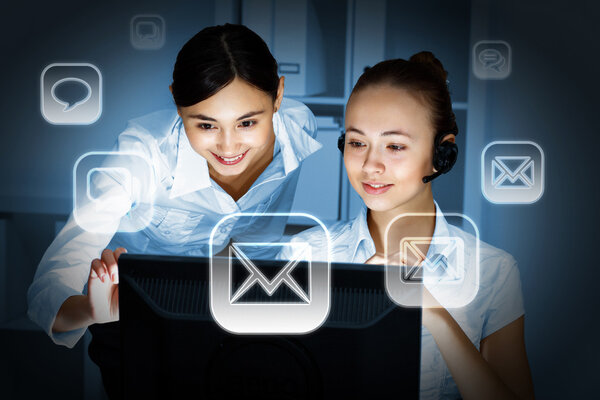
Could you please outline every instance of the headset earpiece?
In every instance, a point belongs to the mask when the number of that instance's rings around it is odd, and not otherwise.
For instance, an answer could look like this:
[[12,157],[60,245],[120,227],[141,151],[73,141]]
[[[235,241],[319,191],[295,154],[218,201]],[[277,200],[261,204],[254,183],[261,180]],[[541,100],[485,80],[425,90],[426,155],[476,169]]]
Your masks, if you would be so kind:
[[338,137],[337,146],[339,150],[340,150],[342,154],[344,153],[345,143],[345,133],[342,133],[341,136]]
[[[433,165],[437,172],[423,178],[423,183],[427,183],[438,177],[439,175],[444,174],[450,171],[457,160],[458,152],[458,147],[455,142],[445,141],[436,145],[433,158]],[[438,135],[439,139],[444,136]]]

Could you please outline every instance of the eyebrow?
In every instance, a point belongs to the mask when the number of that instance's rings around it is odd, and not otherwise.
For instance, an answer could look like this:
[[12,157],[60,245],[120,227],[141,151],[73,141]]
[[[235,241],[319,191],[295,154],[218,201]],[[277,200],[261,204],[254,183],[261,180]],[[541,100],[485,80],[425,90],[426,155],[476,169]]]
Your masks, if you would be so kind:
[[[390,131],[385,131],[380,133],[380,136],[385,136],[400,135],[405,136],[412,139],[412,135],[403,131],[397,130],[388,130]],[[347,132],[354,132],[361,135],[365,135],[366,134],[362,131],[358,129],[353,127],[349,127],[346,131]]]
[[[260,110],[258,111],[252,111],[245,114],[239,117],[236,121],[238,121],[257,115],[264,113],[264,110]],[[212,121],[216,122],[217,120],[211,117],[201,114],[193,114],[195,115],[190,115],[190,118],[200,119],[201,120]]]

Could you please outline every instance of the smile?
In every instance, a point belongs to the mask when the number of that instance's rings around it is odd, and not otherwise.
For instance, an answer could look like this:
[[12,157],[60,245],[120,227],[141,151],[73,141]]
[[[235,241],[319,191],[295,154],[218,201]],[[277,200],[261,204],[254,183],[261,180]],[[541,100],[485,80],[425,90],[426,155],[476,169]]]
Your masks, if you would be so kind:
[[363,182],[362,184],[364,189],[366,193],[374,195],[377,195],[382,194],[388,191],[393,185],[394,184],[386,184],[374,182]]
[[216,154],[211,152],[213,155],[221,164],[226,165],[234,165],[240,162],[245,156],[249,150],[246,150],[245,152],[236,156],[232,157],[222,157]]

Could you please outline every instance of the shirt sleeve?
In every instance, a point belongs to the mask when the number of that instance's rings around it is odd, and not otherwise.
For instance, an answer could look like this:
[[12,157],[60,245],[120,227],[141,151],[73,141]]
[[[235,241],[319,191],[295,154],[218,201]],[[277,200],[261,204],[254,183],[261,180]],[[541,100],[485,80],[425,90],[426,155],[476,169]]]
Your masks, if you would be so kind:
[[[80,329],[67,332],[56,333],[51,331],[58,311],[66,299],[72,296],[84,294],[90,270],[92,259],[100,257],[102,250],[106,248],[118,228],[122,216],[126,214],[131,207],[131,199],[127,198],[127,207],[117,207],[98,215],[95,203],[90,203],[79,210],[75,219],[75,212],[71,214],[66,224],[48,248],[39,264],[27,294],[29,318],[43,329],[55,343],[72,348],[85,333],[85,329]],[[145,145],[139,138],[135,138],[131,133],[126,131],[119,138],[114,150],[120,152],[139,152]],[[85,221],[84,225],[96,223],[101,224],[102,229],[98,232],[82,229],[81,221]],[[105,195],[109,196],[114,195],[114,190],[110,190],[99,196],[98,201]]]
[[492,290],[490,303],[484,315],[484,322],[482,332],[482,339],[488,336],[512,322],[524,314],[524,309],[521,285],[520,276],[516,261],[512,257],[508,257],[500,266],[498,277],[494,284],[494,289]]

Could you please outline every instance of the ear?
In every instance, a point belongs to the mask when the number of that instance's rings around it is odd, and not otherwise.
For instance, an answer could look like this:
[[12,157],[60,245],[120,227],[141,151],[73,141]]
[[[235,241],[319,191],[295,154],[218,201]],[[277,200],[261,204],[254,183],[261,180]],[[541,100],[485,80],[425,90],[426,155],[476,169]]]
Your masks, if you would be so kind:
[[455,143],[455,138],[456,138],[455,134],[448,134],[444,136],[440,142],[441,143],[448,141],[447,142]]
[[280,108],[283,97],[284,89],[284,85],[285,77],[283,76],[282,75],[279,79],[278,87],[277,92],[277,96],[275,100],[274,106],[275,112]]

